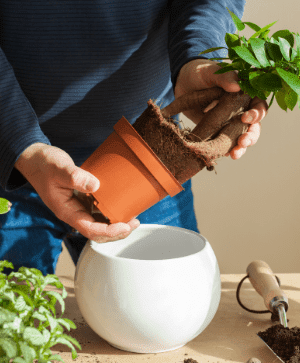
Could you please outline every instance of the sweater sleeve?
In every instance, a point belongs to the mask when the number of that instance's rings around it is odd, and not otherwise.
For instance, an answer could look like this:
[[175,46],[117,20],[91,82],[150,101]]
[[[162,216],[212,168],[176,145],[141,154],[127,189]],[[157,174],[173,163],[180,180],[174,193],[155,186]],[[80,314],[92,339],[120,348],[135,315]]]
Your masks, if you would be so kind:
[[203,55],[199,56],[200,53],[208,48],[226,46],[224,38],[226,33],[235,33],[237,30],[226,7],[241,19],[244,11],[245,4],[245,0],[173,0],[171,7],[169,30],[169,38],[168,43],[171,71],[171,78],[174,90],[178,73],[183,65],[192,60],[201,58],[207,59],[217,57],[227,57],[227,50],[223,49]]
[[0,48],[0,186],[7,191],[11,191],[19,188],[27,183],[27,181],[18,170],[13,167],[15,163],[23,151],[32,144],[38,142],[51,145],[49,139],[45,136],[40,127],[38,119],[31,105],[22,90],[15,76],[14,70],[8,61],[3,51]]

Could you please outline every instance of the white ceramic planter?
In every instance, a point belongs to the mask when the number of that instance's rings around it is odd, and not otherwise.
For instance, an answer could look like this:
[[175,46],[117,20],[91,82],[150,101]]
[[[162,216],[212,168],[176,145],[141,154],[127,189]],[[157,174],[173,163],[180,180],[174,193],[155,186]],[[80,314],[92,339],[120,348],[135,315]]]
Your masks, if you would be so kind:
[[125,239],[119,241],[100,244],[93,241],[88,241],[78,261],[75,276],[75,293],[79,308],[88,325],[101,337],[117,349],[140,353],[157,353],[179,348],[198,336],[209,324],[215,315],[220,301],[221,287],[220,273],[216,257],[208,241],[201,235],[192,231],[176,227],[142,224]]

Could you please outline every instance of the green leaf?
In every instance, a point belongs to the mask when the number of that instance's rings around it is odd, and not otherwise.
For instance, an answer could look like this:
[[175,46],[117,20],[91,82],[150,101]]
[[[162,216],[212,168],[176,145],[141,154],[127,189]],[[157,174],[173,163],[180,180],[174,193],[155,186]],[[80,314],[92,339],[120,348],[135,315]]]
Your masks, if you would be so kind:
[[57,320],[52,317],[49,315],[48,314],[47,318],[49,322],[52,333],[54,331],[58,324]]
[[63,337],[58,337],[52,345],[53,346],[59,343],[66,345],[70,348],[71,348],[72,352],[72,358],[75,359],[77,358],[77,353],[74,347],[68,340]]
[[17,344],[10,338],[0,338],[0,346],[5,352],[8,358],[14,358],[17,354]]
[[272,23],[267,25],[266,26],[262,28],[251,36],[250,39],[256,38],[259,35],[264,32],[276,23],[278,21],[276,21]]
[[241,31],[245,29],[245,25],[244,24],[233,12],[228,9],[228,7],[226,7],[226,8],[230,14],[233,21],[235,25],[239,32],[240,31]]
[[64,286],[56,275],[52,274],[48,274],[45,278],[44,280],[44,284],[42,285],[50,285],[55,286],[60,289],[62,289]]
[[63,362],[64,362],[60,355],[56,354],[52,355],[49,357],[50,362],[51,361],[53,360],[57,360]]
[[210,60],[224,60],[228,59],[228,60],[231,58],[218,57],[216,58],[210,58]]
[[13,332],[15,332],[19,334],[24,330],[24,325],[21,318],[17,316],[16,316],[13,322],[10,322],[3,324],[3,329],[7,329]]
[[231,47],[240,45],[240,40],[237,34],[226,33],[225,37],[225,41],[228,47],[231,48]]
[[251,29],[257,32],[261,29],[259,26],[251,22],[244,22],[244,24],[248,25]]
[[46,343],[50,341],[51,335],[51,334],[48,329],[45,328],[42,332],[44,339]]
[[198,54],[199,55],[205,54],[208,53],[221,49],[228,49],[225,47],[213,47],[215,48],[210,48]]
[[248,49],[244,46],[238,46],[233,48],[236,53],[244,60],[251,65],[259,68],[261,67],[260,63],[259,63]]
[[12,263],[6,260],[1,260],[0,263],[0,271],[3,271],[4,268],[9,268],[14,269],[14,267]]
[[79,349],[81,350],[82,349],[81,346],[78,341],[74,338],[65,334],[63,334],[62,337],[66,339],[72,343]]
[[276,100],[281,109],[284,109],[282,110],[287,111],[287,105],[285,101],[285,92],[282,88],[282,90],[280,90],[275,94]]
[[254,98],[255,97],[257,92],[250,84],[250,83],[240,81],[238,82],[239,84],[242,91],[243,89],[244,93],[246,93],[252,98]]
[[285,103],[290,110],[293,110],[298,100],[298,96],[296,92],[290,88],[290,86],[284,81],[281,82],[283,83],[284,99]]
[[282,83],[281,79],[278,75],[270,73],[265,73],[256,77],[255,77],[250,81],[252,86],[257,89],[262,90],[271,91],[275,92],[282,88]]
[[268,35],[270,31],[270,29],[269,29],[265,31],[260,34],[258,38],[261,39],[268,40],[267,34]]
[[15,318],[19,316],[15,313],[8,310],[4,308],[0,307],[0,324],[3,324],[7,322],[10,322],[14,321]]
[[[57,300],[58,300],[61,305],[62,309],[62,313],[64,313],[65,309],[65,303],[62,297],[62,295],[55,291],[47,291],[44,293],[44,297],[45,295],[51,298],[53,296],[55,299],[55,303],[57,298]],[[55,304],[56,303],[52,304],[55,305]]]
[[12,203],[7,200],[3,198],[0,198],[0,214],[4,214],[10,211],[12,204]]
[[32,345],[39,346],[43,345],[45,343],[43,335],[38,331],[38,329],[31,327],[26,327],[23,333],[23,336],[24,340],[32,344]]
[[26,362],[31,362],[36,358],[36,354],[35,350],[31,347],[25,342],[23,341],[19,341],[19,343],[20,349]]
[[221,74],[237,69],[231,65],[230,66],[226,67],[228,66],[223,67],[217,71],[213,73],[215,74]]
[[235,51],[231,48],[228,50],[228,57],[232,60],[239,59],[239,57]]
[[28,286],[22,285],[17,285],[12,288],[12,291],[17,293],[22,296],[20,296],[18,297],[15,304],[15,307],[17,311],[21,311],[25,309],[27,303],[28,306],[33,307],[34,307],[34,304],[32,300],[29,296],[30,287],[29,289]]
[[13,362],[16,363],[28,363],[30,362],[26,362],[26,360],[21,357],[16,357]]
[[290,60],[290,51],[291,47],[289,43],[286,39],[279,37],[278,40],[279,40],[279,44],[281,52],[284,58],[288,61]]
[[292,52],[291,53],[291,61],[294,61],[297,55],[297,51],[293,48],[291,48]]
[[62,318],[65,322],[69,324],[69,325],[72,329],[76,329],[77,328],[74,322],[67,318]]
[[45,322],[47,320],[45,316],[42,314],[41,314],[37,311],[35,311],[32,316],[32,318],[40,320],[41,322]]
[[267,42],[265,45],[267,53],[269,57],[270,58],[274,61],[276,62],[281,61],[283,57],[282,56],[279,45],[275,44],[271,42]]
[[15,293],[14,295],[13,291],[10,291],[8,290],[6,291],[1,294],[1,298],[4,299],[12,301],[14,304],[16,300]]
[[292,33],[288,30],[280,30],[276,32],[272,35],[272,38],[276,39],[278,42],[279,38],[279,37],[283,38],[288,41],[291,47],[295,46],[294,45],[294,37]]
[[64,326],[64,327],[68,329],[68,331],[70,331],[70,327],[69,323],[64,320],[63,318],[59,318],[58,320],[57,318],[57,322]]
[[257,59],[263,67],[267,67],[271,65],[267,59],[267,58],[265,50],[265,41],[261,39],[257,38],[253,38],[255,39],[250,39],[250,44],[255,55]]
[[296,45],[297,57],[300,57],[300,37],[298,32],[296,35],[295,33]]
[[294,91],[291,89],[287,92],[286,93],[285,98],[285,102],[289,109],[292,111],[297,103],[298,99],[298,94]]
[[298,76],[289,72],[286,71],[278,67],[276,67],[276,70],[279,75],[299,96],[300,94],[300,81]]

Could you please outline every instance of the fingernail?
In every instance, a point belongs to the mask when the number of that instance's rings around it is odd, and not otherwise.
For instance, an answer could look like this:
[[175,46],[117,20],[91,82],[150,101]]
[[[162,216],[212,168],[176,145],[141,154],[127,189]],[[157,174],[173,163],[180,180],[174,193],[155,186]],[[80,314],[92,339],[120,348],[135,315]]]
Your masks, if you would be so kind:
[[253,116],[248,112],[246,112],[246,122],[250,123],[251,122],[253,121]]

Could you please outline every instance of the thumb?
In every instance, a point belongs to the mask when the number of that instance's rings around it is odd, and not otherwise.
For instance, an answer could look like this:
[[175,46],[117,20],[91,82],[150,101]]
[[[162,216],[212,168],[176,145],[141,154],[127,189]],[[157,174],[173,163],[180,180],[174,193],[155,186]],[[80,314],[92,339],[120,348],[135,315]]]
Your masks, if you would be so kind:
[[89,172],[84,170],[79,167],[75,166],[74,170],[68,175],[70,176],[68,186],[70,189],[74,189],[79,191],[80,192],[85,193],[89,193],[94,192],[98,190],[100,186],[100,182],[94,175]]
[[221,76],[217,78],[217,85],[222,88],[227,92],[237,92],[241,90],[241,89],[238,83],[238,78],[237,74],[233,71],[219,75]]

